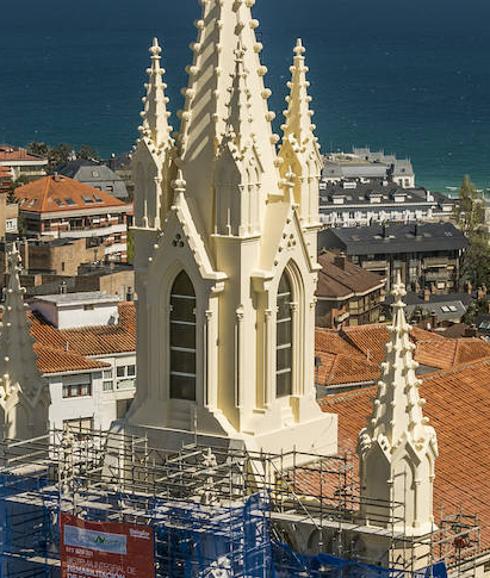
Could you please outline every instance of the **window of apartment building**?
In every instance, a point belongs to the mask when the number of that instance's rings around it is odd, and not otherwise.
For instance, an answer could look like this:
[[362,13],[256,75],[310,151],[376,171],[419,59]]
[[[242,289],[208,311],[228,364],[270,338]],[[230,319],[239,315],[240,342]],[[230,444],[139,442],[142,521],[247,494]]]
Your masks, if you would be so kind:
[[129,365],[125,366],[118,366],[116,369],[116,374],[118,378],[133,377],[136,375],[136,367],[133,363]]
[[88,375],[71,376],[67,378],[65,383],[63,383],[62,394],[63,398],[67,399],[70,398],[87,397],[92,395],[92,388],[91,377],[88,373]]
[[110,369],[108,370],[104,370],[103,373],[103,390],[104,392],[113,391],[114,387],[113,376],[113,371],[114,370]]

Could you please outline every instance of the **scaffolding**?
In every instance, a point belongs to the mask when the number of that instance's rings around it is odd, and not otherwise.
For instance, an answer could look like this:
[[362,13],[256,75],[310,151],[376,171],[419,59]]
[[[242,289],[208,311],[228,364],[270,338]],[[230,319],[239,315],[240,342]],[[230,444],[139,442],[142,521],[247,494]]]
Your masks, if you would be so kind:
[[[147,439],[109,432],[65,428],[25,442],[7,441],[0,444],[0,578],[58,577],[60,568],[59,535],[60,512],[69,513],[88,521],[145,524],[153,527],[155,538],[155,565],[157,578],[234,577],[252,578],[324,576],[385,578],[420,575],[421,559],[427,560],[433,576],[442,575],[441,564],[469,577],[474,570],[479,553],[478,519],[461,513],[443,517],[439,526],[426,537],[415,539],[398,530],[404,518],[404,504],[390,504],[390,513],[366,527],[360,516],[362,504],[351,456],[321,456],[293,451],[279,454],[252,453],[239,448],[190,445],[172,453],[151,447]],[[364,558],[359,543],[367,536],[383,540],[387,553],[383,568]]]

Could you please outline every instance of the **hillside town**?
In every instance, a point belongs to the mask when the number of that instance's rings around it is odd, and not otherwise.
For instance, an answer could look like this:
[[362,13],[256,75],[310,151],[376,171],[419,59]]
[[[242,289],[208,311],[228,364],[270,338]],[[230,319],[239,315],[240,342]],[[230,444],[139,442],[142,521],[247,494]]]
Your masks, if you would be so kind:
[[490,423],[489,202],[463,174],[460,195],[451,197],[420,184],[412,161],[366,147],[322,152],[314,128],[307,76],[306,50],[300,39],[294,48],[282,136],[275,136],[252,14],[253,2],[207,0],[203,6],[177,137],[167,121],[173,108],[165,92],[162,50],[157,39],[152,42],[139,138],[131,152],[102,160],[90,146],[78,151],[37,142],[0,144],[0,577],[106,576],[84,553],[75,552],[67,529],[122,532],[151,527],[151,548],[144,551],[150,570],[143,572],[133,558],[135,577],[309,577],[490,577],[490,453],[485,433]]

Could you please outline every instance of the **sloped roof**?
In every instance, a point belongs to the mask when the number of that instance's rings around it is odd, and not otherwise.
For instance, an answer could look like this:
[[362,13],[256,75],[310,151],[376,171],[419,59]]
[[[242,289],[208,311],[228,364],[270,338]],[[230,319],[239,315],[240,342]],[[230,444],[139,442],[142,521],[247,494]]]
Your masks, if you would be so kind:
[[115,325],[108,325],[74,329],[60,330],[53,327],[40,316],[35,316],[32,325],[32,333],[37,343],[45,347],[64,350],[86,357],[90,357],[134,352],[136,348],[136,323],[135,308],[133,303],[122,303],[118,304],[119,312],[119,323]]
[[317,258],[322,268],[319,273],[317,289],[317,294],[318,298],[330,299],[345,298],[352,294],[364,294],[380,288],[384,282],[383,278],[360,267],[352,263],[349,259],[345,258],[343,267],[338,266],[335,262],[335,254],[327,252],[322,254]]
[[[437,431],[440,454],[436,466],[434,513],[438,518],[442,509],[445,514],[464,512],[468,514],[477,514],[480,518],[482,546],[490,548],[490,468],[490,455],[486,423],[490,424],[490,358],[476,363],[465,365],[451,371],[432,374],[422,379],[421,394],[428,401],[423,411]],[[320,403],[323,411],[339,414],[339,451],[355,452],[359,432],[366,424],[372,412],[372,404],[376,394],[376,386],[325,397]]]
[[[320,362],[317,368],[316,382],[325,386],[375,382],[381,375],[380,365],[385,356],[385,347],[389,337],[387,326],[382,323],[344,328],[340,331],[320,328],[316,328],[316,354]],[[415,359],[418,363],[434,370],[446,370],[483,359],[490,359],[490,344],[481,339],[472,338],[451,339],[413,326],[410,339],[416,344]]]
[[10,163],[31,161],[37,164],[47,164],[47,160],[42,157],[28,153],[26,149],[12,146],[4,144],[0,144],[0,163],[3,163],[7,165]]
[[101,368],[110,367],[108,363],[90,359],[76,353],[53,348],[46,347],[41,345],[35,345],[34,349],[37,356],[37,366],[41,373],[45,375],[51,374],[82,371]]
[[118,304],[119,312],[119,324],[112,326],[103,326],[69,330],[59,330],[52,326],[37,313],[29,312],[31,324],[30,332],[34,340],[34,349],[37,356],[37,364],[40,372],[46,375],[60,373],[82,371],[107,367],[106,363],[93,359],[94,357],[124,353],[133,353],[136,349],[136,317],[134,303],[124,302]]
[[47,213],[78,210],[91,210],[97,208],[109,208],[122,207],[126,204],[106,192],[94,188],[67,177],[57,175],[43,177],[16,189],[15,196],[19,201],[20,211],[35,213]]

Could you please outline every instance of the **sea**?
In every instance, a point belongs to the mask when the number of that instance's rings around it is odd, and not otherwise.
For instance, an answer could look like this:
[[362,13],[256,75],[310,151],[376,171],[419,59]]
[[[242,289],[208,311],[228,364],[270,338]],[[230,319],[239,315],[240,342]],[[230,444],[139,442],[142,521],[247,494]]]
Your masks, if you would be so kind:
[[[295,38],[302,37],[307,50],[315,120],[323,151],[349,150],[354,146],[367,146],[412,159],[419,184],[443,192],[454,192],[467,173],[481,190],[490,189],[490,0],[257,0],[254,11],[261,24],[257,34],[264,45],[263,60],[269,71],[265,81],[273,92],[271,106],[281,117]],[[103,156],[128,152],[136,138],[151,37],[158,36],[164,48],[164,59],[173,113],[181,107],[180,89],[186,84],[185,65],[191,62],[189,43],[195,40],[193,22],[200,14],[199,0],[23,0],[19,2],[0,0],[0,142],[22,145],[34,140],[51,143],[92,144]]]

